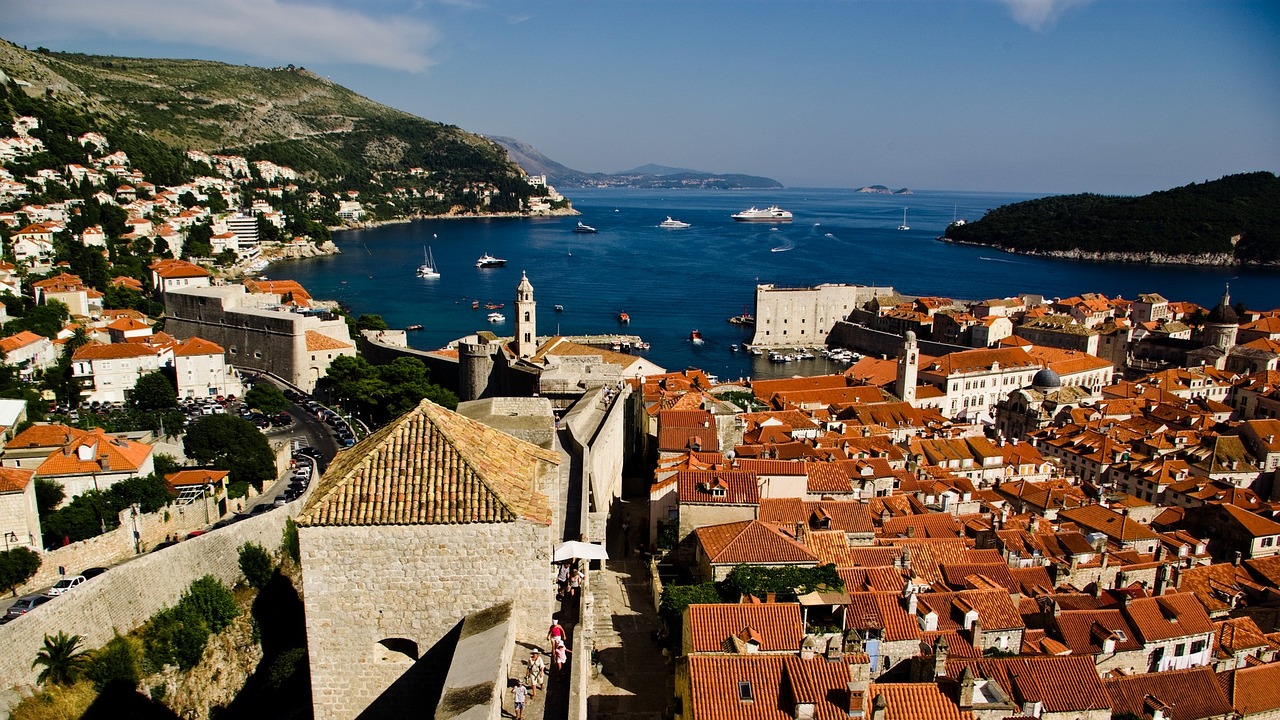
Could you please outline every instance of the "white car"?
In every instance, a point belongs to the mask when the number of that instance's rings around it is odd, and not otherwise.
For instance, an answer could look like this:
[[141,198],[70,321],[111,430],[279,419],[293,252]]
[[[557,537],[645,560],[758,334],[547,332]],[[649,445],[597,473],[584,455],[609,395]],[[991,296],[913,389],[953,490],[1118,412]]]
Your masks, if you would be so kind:
[[57,582],[46,594],[50,597],[54,597],[62,595],[81,584],[86,580],[81,574],[75,576],[65,577]]

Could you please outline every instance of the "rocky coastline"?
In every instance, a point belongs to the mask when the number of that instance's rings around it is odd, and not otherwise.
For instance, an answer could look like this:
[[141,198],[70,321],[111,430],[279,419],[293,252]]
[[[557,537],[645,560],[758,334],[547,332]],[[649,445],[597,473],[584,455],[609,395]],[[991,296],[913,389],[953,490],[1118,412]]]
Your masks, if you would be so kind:
[[1115,263],[1210,266],[1227,267],[1231,266],[1252,267],[1280,267],[1280,264],[1245,262],[1239,260],[1229,253],[1173,254],[1154,252],[1089,251],[1077,248],[1072,250],[1050,251],[1042,251],[1013,248],[997,245],[960,241],[943,236],[937,240],[949,243],[990,249],[1012,254],[1070,260]]

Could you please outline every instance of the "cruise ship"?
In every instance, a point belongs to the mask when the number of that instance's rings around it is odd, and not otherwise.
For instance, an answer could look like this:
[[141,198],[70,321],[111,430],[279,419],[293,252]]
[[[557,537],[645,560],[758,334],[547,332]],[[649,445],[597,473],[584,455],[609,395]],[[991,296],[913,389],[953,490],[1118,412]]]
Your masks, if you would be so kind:
[[730,216],[736,221],[747,222],[789,222],[794,218],[791,212],[783,210],[777,206],[771,206],[765,209],[759,209],[753,206],[749,209]]

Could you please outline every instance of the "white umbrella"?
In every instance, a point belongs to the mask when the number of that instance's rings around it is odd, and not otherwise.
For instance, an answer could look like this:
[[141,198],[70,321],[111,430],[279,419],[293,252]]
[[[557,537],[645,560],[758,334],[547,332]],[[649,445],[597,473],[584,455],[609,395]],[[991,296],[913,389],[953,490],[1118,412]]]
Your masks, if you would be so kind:
[[571,559],[605,560],[610,559],[604,547],[600,545],[576,541],[567,541],[556,548],[553,555],[553,562],[559,562]]

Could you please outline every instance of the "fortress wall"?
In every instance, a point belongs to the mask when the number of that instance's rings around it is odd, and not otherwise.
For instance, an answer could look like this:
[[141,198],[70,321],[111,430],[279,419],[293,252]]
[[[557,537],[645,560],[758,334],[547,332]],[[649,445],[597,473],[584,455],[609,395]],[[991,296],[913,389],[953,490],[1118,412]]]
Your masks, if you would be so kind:
[[238,557],[239,546],[252,541],[273,552],[280,547],[285,518],[295,513],[301,502],[296,501],[288,506],[231,525],[154,553],[138,557],[85,583],[71,592],[35,609],[23,617],[0,627],[0,645],[6,649],[0,656],[0,676],[6,680],[0,690],[0,714],[6,714],[35,681],[40,669],[31,667],[32,661],[43,645],[43,636],[61,631],[83,636],[83,649],[99,648],[110,640],[115,632],[125,633],[139,626],[160,610],[175,604],[191,582],[209,573],[230,586],[242,579]]
[[[477,523],[448,525],[300,527],[313,705],[317,720],[357,717],[466,615],[511,600],[517,637],[538,637],[552,613],[552,526],[518,520],[510,523]],[[388,647],[382,640],[396,640],[391,647],[414,643],[418,657],[411,657]]]
[[778,288],[767,284],[757,286],[755,316],[756,320],[755,331],[751,344],[763,347],[811,347],[825,345],[837,322],[845,319],[852,311],[861,307],[875,297],[895,294],[893,288],[842,284],[824,284],[808,288]]
[[461,398],[459,360],[416,349],[380,342],[376,339],[362,335],[357,341],[359,353],[371,363],[377,365],[389,364],[399,357],[412,357],[422,361],[429,368],[429,381],[459,394],[461,400],[475,398]]

